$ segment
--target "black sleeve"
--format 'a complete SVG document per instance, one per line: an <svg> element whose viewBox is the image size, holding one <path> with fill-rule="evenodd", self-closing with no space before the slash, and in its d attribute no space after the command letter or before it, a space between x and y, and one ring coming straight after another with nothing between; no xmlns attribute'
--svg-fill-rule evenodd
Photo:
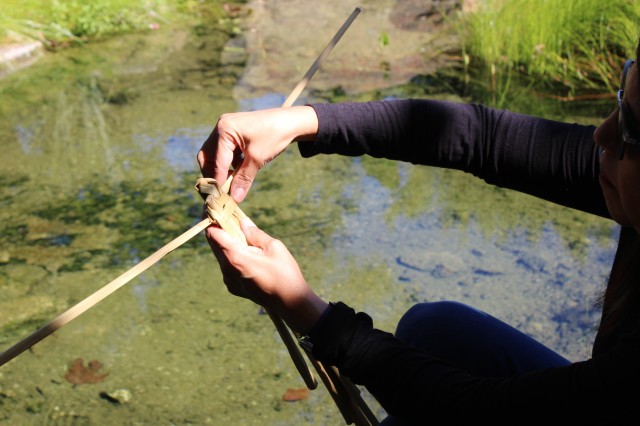
<svg viewBox="0 0 640 426"><path fill-rule="evenodd" d="M599 166L596 146L592 140L595 127L558 122L490 108L480 105L428 100L395 100L358 103L326 104L313 105L319 120L319 131L315 142L299 142L301 155L307 157L321 153L353 156L368 155L419 164L463 170L495 185L519 191L563 205L609 218L598 180Z"/></svg>
<svg viewBox="0 0 640 426"><path fill-rule="evenodd" d="M355 383L366 386L389 413L417 424L439 424L440 418L453 425L457 421L473 421L490 420L492 424L538 424L552 420L569 424L599 424L619 421L623 423L636 416L637 387L640 371L637 360L640 355L639 327L620 340L611 350L593 359L558 368L552 368L506 378L476 377L423 351L402 343L390 334L373 328L371 318L363 313L358 313L341 302L332 305L310 332L314 358L335 366Z"/></svg>

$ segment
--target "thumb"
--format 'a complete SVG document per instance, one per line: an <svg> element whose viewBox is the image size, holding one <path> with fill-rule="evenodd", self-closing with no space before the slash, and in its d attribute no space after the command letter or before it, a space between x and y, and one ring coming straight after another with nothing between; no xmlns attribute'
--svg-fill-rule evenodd
<svg viewBox="0 0 640 426"><path fill-rule="evenodd" d="M273 238L266 233L260 229L248 218L244 218L240 221L240 225L249 245L263 249Z"/></svg>
<svg viewBox="0 0 640 426"><path fill-rule="evenodd" d="M230 192L232 197L237 203L241 203L244 199L250 188L259 168L246 159L239 166L231 184Z"/></svg>
<svg viewBox="0 0 640 426"><path fill-rule="evenodd" d="M234 242L234 240L229 233L225 231L219 227L214 225L209 227L205 229L205 234L209 243L213 249L225 249L231 246Z"/></svg>

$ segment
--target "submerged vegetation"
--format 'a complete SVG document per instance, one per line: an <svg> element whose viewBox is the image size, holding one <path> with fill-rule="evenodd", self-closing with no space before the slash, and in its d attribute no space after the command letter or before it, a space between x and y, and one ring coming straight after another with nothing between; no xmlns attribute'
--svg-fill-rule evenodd
<svg viewBox="0 0 640 426"><path fill-rule="evenodd" d="M591 99L610 96L617 87L621 68L626 58L635 56L640 18L640 2L625 0L612 0L605 2L597 0L488 0L480 3L478 10L462 16L456 23L461 35L462 49L467 70L479 80L484 80L494 95L494 103L502 106L517 80L522 80L534 90L543 92L560 100Z"/></svg>
<svg viewBox="0 0 640 426"><path fill-rule="evenodd" d="M199 173L194 154L209 134L213 118L238 106L232 91L245 68L250 48L233 37L246 10L218 0L3 0L0 9L0 39L13 31L42 41L55 51L37 65L4 78L0 87L0 139L4 141L0 167L0 220L4 225L0 240L0 312L0 344L6 348L153 252L201 219L202 203L192 185ZM486 293L495 294L507 320L524 324L564 352L581 354L590 335L579 317L592 289L573 284L584 276L598 276L605 267L612 229L601 217L567 214L565 210L487 184L459 171L433 169L369 157L301 158L295 149L283 152L282 167L265 167L244 210L260 227L290 245L308 280L330 299L344 294L354 304L375 315L382 328L389 329L410 304L447 295L487 309ZM254 305L229 296L204 237L190 241L85 316L4 368L0 378L0 424L58 424L121 423L258 424L338 424L343 420L327 393L320 389L298 405L282 401L282 393L300 380L271 325ZM314 95L337 101L381 99L394 96L453 97L473 86L458 75L417 76L410 84L353 95L340 88ZM68 383L68 364L83 369L79 359L99 359L108 374L103 388ZM124 407L104 398L124 389L134 397ZM471 54L470 65L478 70L491 63ZM388 34L381 32L378 41L380 50L392 47ZM526 68L514 67L512 75L530 76ZM269 82L283 76L281 64ZM265 349L256 357L254 341ZM528 99L529 109L544 104ZM157 31L147 31L156 23L163 27Z"/></svg>

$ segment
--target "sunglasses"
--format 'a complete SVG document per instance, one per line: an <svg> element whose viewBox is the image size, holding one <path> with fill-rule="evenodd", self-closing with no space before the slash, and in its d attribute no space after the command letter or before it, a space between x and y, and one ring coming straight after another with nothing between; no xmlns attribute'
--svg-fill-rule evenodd
<svg viewBox="0 0 640 426"><path fill-rule="evenodd" d="M615 148L617 157L621 160L624 156L625 144L640 145L640 135L637 130L637 126L631 128L626 124L635 122L634 118L629 116L629 112L624 105L623 100L625 86L627 74L628 71L635 62L636 60L628 59L625 63L621 76L620 86L617 95L619 109L618 110L618 128L616 146Z"/></svg>

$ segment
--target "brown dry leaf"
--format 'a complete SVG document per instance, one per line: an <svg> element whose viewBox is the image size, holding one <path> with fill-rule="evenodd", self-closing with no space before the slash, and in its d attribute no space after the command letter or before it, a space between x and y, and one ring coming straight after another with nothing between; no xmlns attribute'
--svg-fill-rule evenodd
<svg viewBox="0 0 640 426"><path fill-rule="evenodd" d="M97 383L103 381L109 373L99 373L99 371L102 367L102 364L97 360L90 360L85 367L83 358L77 358L71 363L67 372L64 377L67 381L76 385L91 383Z"/></svg>
<svg viewBox="0 0 640 426"><path fill-rule="evenodd" d="M293 389L289 388L282 397L284 401L290 401L290 402L302 400L308 398L310 393L308 388L299 388Z"/></svg>

